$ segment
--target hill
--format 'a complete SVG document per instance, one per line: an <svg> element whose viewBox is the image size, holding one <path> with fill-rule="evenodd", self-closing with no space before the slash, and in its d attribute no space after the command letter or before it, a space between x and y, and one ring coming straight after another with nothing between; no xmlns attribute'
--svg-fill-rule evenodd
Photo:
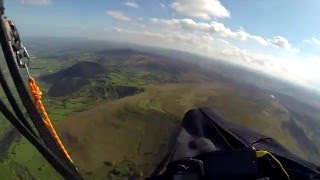
<svg viewBox="0 0 320 180"><path fill-rule="evenodd" d="M90 62L80 62L68 68L58 71L58 72L43 76L40 79L46 82L53 83L54 83L62 79L69 78L91 78L100 74L102 74L106 72L105 68L99 64L98 63Z"/></svg>
<svg viewBox="0 0 320 180"><path fill-rule="evenodd" d="M48 83L52 84L48 92L48 95L54 97L64 96L69 95L75 92L85 85L89 83L89 80L99 75L107 73L106 72L106 68L97 63L91 62L80 62L70 67L51 74L45 75L40 77L41 80Z"/></svg>
<svg viewBox="0 0 320 180"><path fill-rule="evenodd" d="M101 41L48 39L53 43L52 47L43 46L43 41L39 40L33 42L36 56L30 68L33 75L39 78L42 89L46 92L44 99L49 114L53 122L76 163L86 179L121 179L148 175L159 161L172 146L181 119L186 111L192 108L204 106L214 108L222 117L256 130L277 140L295 153L311 161L319 160L320 140L320 117L318 113L320 108L317 104L319 97L308 90L241 67L187 53L160 49L154 49L129 45L124 46ZM5 148L0 151L1 160L0 165L0 179L7 178L15 179L19 177L23 179L59 179L60 177L47 163L35 149L23 138L12 138L17 135L0 117L0 142Z"/></svg>
<svg viewBox="0 0 320 180"><path fill-rule="evenodd" d="M276 139L297 154L307 157L312 150L308 150L304 149L290 132L283 130L283 123L291 122L289 113L282 105L263 94L258 93L253 97L249 94L238 89L231 85L225 85L217 83L203 84L193 83L189 84L173 84L151 85L147 86L145 92L137 95L104 103L81 113L69 116L61 121L59 127L62 137L72 156L81 169L83 173L88 175L95 174L97 170L105 167L104 162L109 161L114 162L116 165L128 160L134 163L136 168L142 171L145 175L149 174L164 155L167 150L171 148L170 140L174 140L174 135L179 126L179 122L185 112L192 108L207 106L215 108L224 117L233 121L247 126ZM105 169L104 177L112 174L111 169Z"/></svg>

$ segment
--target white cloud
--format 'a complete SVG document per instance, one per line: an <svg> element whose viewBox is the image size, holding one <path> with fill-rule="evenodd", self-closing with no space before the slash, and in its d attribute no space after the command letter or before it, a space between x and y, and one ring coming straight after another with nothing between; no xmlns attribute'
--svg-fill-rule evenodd
<svg viewBox="0 0 320 180"><path fill-rule="evenodd" d="M320 45L320 40L313 37L312 40L312 42L316 44L316 45Z"/></svg>
<svg viewBox="0 0 320 180"><path fill-rule="evenodd" d="M247 39L253 40L264 46L269 46L269 44L268 40L260 36L256 35L250 34L247 32L242 28L241 27L238 31L234 32L232 32L231 36L233 36L239 39L240 40L249 40Z"/></svg>
<svg viewBox="0 0 320 180"><path fill-rule="evenodd" d="M177 29L198 30L207 31L211 30L210 29L210 25L206 23L198 23L191 19L165 19L151 18L150 20L152 23L161 25L166 26L170 28Z"/></svg>
<svg viewBox="0 0 320 180"><path fill-rule="evenodd" d="M163 29L156 28L154 29L146 28L139 30L113 29L114 34L108 32L108 36L114 38L114 40L122 41L132 43L137 43L144 45L180 50L203 55L233 63L270 74L273 76L313 88L316 86L310 82L314 82L319 73L316 64L320 65L320 57L316 56L306 59L308 63L284 57L280 57L267 50L263 53L255 52L249 49L241 49L225 39L219 38L211 34L205 33L199 34L188 31L180 31L162 28ZM247 36L245 33L239 33L242 39ZM305 72L307 68L308 72Z"/></svg>
<svg viewBox="0 0 320 180"><path fill-rule="evenodd" d="M320 64L320 56L318 56L312 55L314 56L310 56L305 59L308 61L314 63L318 63L319 66Z"/></svg>
<svg viewBox="0 0 320 180"><path fill-rule="evenodd" d="M109 10L107 11L107 15L108 15L114 18L115 19L123 21L129 21L132 19L124 13L119 11L115 11Z"/></svg>
<svg viewBox="0 0 320 180"><path fill-rule="evenodd" d="M184 31L191 31L216 35L226 38L231 38L243 41L247 40L251 40L263 46L267 47L272 46L284 49L288 51L296 53L300 51L299 49L290 44L288 40L281 36L275 36L272 40L259 36L260 35L251 34L246 31L242 28L238 30L234 31L227 27L222 23L214 21L210 23L202 22L197 22L192 19L184 18L186 19L165 19L151 18L150 20L152 23L167 27L172 29ZM313 38L313 43L320 43L317 39Z"/></svg>
<svg viewBox="0 0 320 180"><path fill-rule="evenodd" d="M266 54L253 53L248 50L240 48L223 39L216 38L207 34L197 35L193 33L183 32L179 31L153 30L129 30L118 28L114 28L113 31L122 34L119 37L123 38L124 41L128 41L130 39L135 43L140 43L144 45L149 45L186 51L193 53L204 55L218 59L224 60L248 67L261 70L265 72L268 71L275 70L270 67L277 67L277 65L280 60L272 55ZM278 69L278 73L283 70L279 67Z"/></svg>
<svg viewBox="0 0 320 180"><path fill-rule="evenodd" d="M221 4L219 0L174 0L174 1L171 5L171 7L177 11L178 13L192 17L200 18L209 20L213 18L214 17L222 18L226 17L230 17L230 12Z"/></svg>
<svg viewBox="0 0 320 180"><path fill-rule="evenodd" d="M230 29L225 27L224 24L216 22L212 22L211 24L207 23L199 22L195 22L194 20L190 19L163 19L151 18L150 20L152 23L162 25L173 29L188 30L204 32L209 33L217 33L222 36L226 36L224 37L235 35Z"/></svg>
<svg viewBox="0 0 320 180"><path fill-rule="evenodd" d="M117 36L117 40L122 40L127 42L129 41L135 43L140 43L144 45L149 45L161 47L169 48L197 53L207 53L207 54L216 52L219 53L223 51L223 47L230 45L226 40L217 39L207 35L198 35L191 33L183 33L179 31L153 30L148 29L140 30L130 30L118 28L114 28L113 31L122 34Z"/></svg>
<svg viewBox="0 0 320 180"><path fill-rule="evenodd" d="M260 36L254 35L250 35L250 39L251 38L255 40L260 43L260 44L264 46L268 46L269 44L269 42L267 40Z"/></svg>
<svg viewBox="0 0 320 180"><path fill-rule="evenodd" d="M308 43L313 45L320 46L320 40L316 38L313 37L309 40L304 40L305 43Z"/></svg>
<svg viewBox="0 0 320 180"><path fill-rule="evenodd" d="M125 5L129 7L135 8L139 8L139 4L138 6L137 2L132 1L129 1L125 2Z"/></svg>
<svg viewBox="0 0 320 180"><path fill-rule="evenodd" d="M269 44L267 40L262 37L256 35L252 35L248 33L242 28L237 31L233 31L229 28L225 27L225 25L221 23L213 21L212 23L196 22L191 19L161 19L153 18L149 20L153 23L161 25L166 26L173 29L188 30L207 33L212 34L216 34L222 37L226 37L233 38L240 40L245 40L250 39L255 41L264 46L268 46Z"/></svg>
<svg viewBox="0 0 320 180"><path fill-rule="evenodd" d="M162 3L158 4L161 6L159 7L166 8L166 5Z"/></svg>
<svg viewBox="0 0 320 180"><path fill-rule="evenodd" d="M287 39L281 36L278 36L274 37L271 41L270 39L270 43L277 47L283 48L290 51L295 52L299 52L299 49L298 48L294 48L289 42Z"/></svg>
<svg viewBox="0 0 320 180"><path fill-rule="evenodd" d="M53 2L50 0L21 0L21 4L25 5L40 6L46 6L51 4Z"/></svg>
<svg viewBox="0 0 320 180"><path fill-rule="evenodd" d="M127 41L132 38L127 37L122 34L133 35L130 37L138 39L132 41L136 43L139 42L145 45L147 44L150 45L180 50L186 51L198 54L206 55L212 57L229 61L237 64L242 65L259 68L266 70L266 67L271 66L274 62L279 61L276 58L270 55L262 54L256 54L244 49L240 49L226 40L217 38L207 34L202 34L202 35L191 33L178 31L154 30L144 30L140 31L136 30L130 30L118 28L114 28L113 31L118 33L122 33L120 37Z"/></svg>

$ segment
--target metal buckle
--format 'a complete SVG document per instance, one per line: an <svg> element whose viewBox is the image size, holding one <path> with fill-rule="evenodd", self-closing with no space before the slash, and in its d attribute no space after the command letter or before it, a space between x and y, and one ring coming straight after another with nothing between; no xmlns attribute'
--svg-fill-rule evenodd
<svg viewBox="0 0 320 180"><path fill-rule="evenodd" d="M20 50L16 51L16 58L18 66L22 68L27 68L25 67L29 66L30 62L30 57L25 47L21 44L21 48L22 47Z"/></svg>
<svg viewBox="0 0 320 180"><path fill-rule="evenodd" d="M6 26L6 27L10 41L13 52L14 51L16 59L18 66L22 68L26 68L30 63L30 57L25 47L21 42L20 36L18 31L16 27L12 21L8 20L5 22L8 23L8 26ZM10 22L12 23L9 24L9 21ZM14 27L11 27L12 26Z"/></svg>

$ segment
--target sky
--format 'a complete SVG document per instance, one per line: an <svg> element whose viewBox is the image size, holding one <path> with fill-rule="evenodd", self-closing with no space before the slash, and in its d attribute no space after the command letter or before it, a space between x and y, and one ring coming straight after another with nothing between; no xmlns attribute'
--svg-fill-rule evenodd
<svg viewBox="0 0 320 180"><path fill-rule="evenodd" d="M320 16L320 0L298 0L177 0L63 0L5 0L8 17L14 20L20 31L21 36L41 36L78 37L129 42L143 45L168 48L190 52L230 62L264 72L274 76L316 89L320 90L320 24L318 20Z"/></svg>

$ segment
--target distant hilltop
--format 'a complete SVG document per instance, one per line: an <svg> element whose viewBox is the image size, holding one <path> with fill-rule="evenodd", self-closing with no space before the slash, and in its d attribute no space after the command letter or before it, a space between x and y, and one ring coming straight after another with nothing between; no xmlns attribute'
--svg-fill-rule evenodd
<svg viewBox="0 0 320 180"><path fill-rule="evenodd" d="M77 91L82 87L88 83L89 83L89 79L101 74L103 74L107 72L105 67L97 63L93 62L80 62L66 69L47 75L41 76L40 79L48 83L52 84L48 92L48 95L54 97L63 96L71 94Z"/></svg>

